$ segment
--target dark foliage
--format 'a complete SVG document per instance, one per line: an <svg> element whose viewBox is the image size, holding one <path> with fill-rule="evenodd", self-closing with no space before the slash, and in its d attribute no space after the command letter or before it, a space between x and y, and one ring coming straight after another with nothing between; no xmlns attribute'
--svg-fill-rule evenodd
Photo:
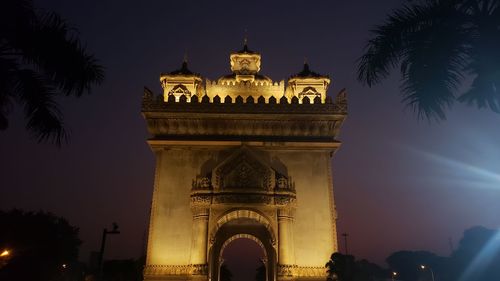
<svg viewBox="0 0 500 281"><path fill-rule="evenodd" d="M412 281L413 280L430 280L433 273L436 281L496 281L500 275L500 236L500 230L489 229L482 227L474 227L465 231L462 239L458 247L450 257L441 257L429 252L423 251L399 251L389 256L386 260L392 270L398 272L398 280ZM425 265L427 269L421 270L420 265Z"/></svg>
<svg viewBox="0 0 500 281"><path fill-rule="evenodd" d="M403 102L415 110L419 117L438 120L446 118L445 111L457 101L475 105L479 108L486 107L500 114L500 51L500 0L422 0L410 2L390 14L382 25L376 26L372 32L373 36L368 42L364 54L360 59L358 69L358 79L371 86L388 77L394 68L399 67L402 79ZM464 86L467 77L472 78L472 85L462 94L458 93Z"/></svg>
<svg viewBox="0 0 500 281"><path fill-rule="evenodd" d="M256 269L256 273L255 280L258 281L266 281L266 269L265 265L262 265Z"/></svg>
<svg viewBox="0 0 500 281"><path fill-rule="evenodd" d="M143 281L142 271L144 266L145 258L142 258L137 260L130 259L126 260L111 260L104 262L103 267L103 274L104 280L109 281Z"/></svg>
<svg viewBox="0 0 500 281"><path fill-rule="evenodd" d="M229 269L228 269L226 265L222 265L220 268L220 281L231 281L233 276L233 275Z"/></svg>
<svg viewBox="0 0 500 281"><path fill-rule="evenodd" d="M498 280L500 273L500 229L490 229L480 226L469 228L465 231L463 236L456 251L454 251L450 258L450 262L455 270L450 272L450 280L473 281L489 281Z"/></svg>
<svg viewBox="0 0 500 281"><path fill-rule="evenodd" d="M78 228L72 226L63 218L55 216L49 213L41 212L24 212L19 210L7 211L0 211L0 249L9 249L11 253L8 262L4 265L0 271L0 280L37 281L43 281L60 280L64 275L66 271L62 264L69 265L76 263L78 253L78 249L81 242L78 238Z"/></svg>
<svg viewBox="0 0 500 281"><path fill-rule="evenodd" d="M392 270L398 272L398 278L402 280L413 281L417 281L424 275L428 275L428 273L423 271L419 266L424 265L432 269L436 275L444 276L447 268L448 268L448 262L447 258L437 256L433 253L425 251L399 251L392 254L386 259L387 263Z"/></svg>
<svg viewBox="0 0 500 281"><path fill-rule="evenodd" d="M331 255L330 260L326 264L327 271L329 276L328 280L349 281L370 281L383 280L387 279L388 271L383 269L377 265L369 262L365 260L356 261L353 255L344 255L340 253L335 253Z"/></svg>
<svg viewBox="0 0 500 281"><path fill-rule="evenodd" d="M103 79L103 68L98 63L94 56L88 53L77 37L77 31L73 28L57 14L38 12L33 6L32 0L4 0L0 5L0 130L6 130L8 126L8 116L12 106L16 103L23 107L25 116L27 120L26 128L38 142L49 141L58 145L67 140L68 134L64 126L62 114L56 101L57 96L74 96L79 97L85 93L90 92L92 85L101 83Z"/></svg>

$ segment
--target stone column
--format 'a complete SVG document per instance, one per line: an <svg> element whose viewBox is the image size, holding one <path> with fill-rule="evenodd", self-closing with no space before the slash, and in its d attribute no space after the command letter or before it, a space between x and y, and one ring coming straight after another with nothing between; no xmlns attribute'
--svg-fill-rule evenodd
<svg viewBox="0 0 500 281"><path fill-rule="evenodd" d="M286 276L292 276L292 269L295 263L294 243L293 238L293 213L294 209L290 206L286 206L286 207L278 209L278 234L279 232L278 251L279 275Z"/></svg>
<svg viewBox="0 0 500 281"><path fill-rule="evenodd" d="M190 263L193 265L205 265L207 262L207 243L208 229L209 209L204 206L192 206L193 216L193 231L191 257Z"/></svg>

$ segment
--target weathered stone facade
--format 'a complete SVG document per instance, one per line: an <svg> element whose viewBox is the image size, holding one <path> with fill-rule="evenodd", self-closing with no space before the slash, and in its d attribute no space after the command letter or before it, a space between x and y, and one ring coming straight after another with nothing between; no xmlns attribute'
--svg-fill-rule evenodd
<svg viewBox="0 0 500 281"><path fill-rule="evenodd" d="M331 253L337 250L336 220L331 165L331 158L340 144L336 138L347 113L346 91L341 91L333 101L325 95L330 79L310 71L307 65L302 72L289 79L293 82L285 89L284 82L276 83L269 78L258 74L261 65L260 54L251 51L245 46L244 50L231 54L231 67L233 74L221 77L218 82L208 81L201 87L201 76L188 70L186 62L181 69L161 76L164 93L157 97L148 89L144 91L142 110L151 138L147 141L157 157L145 274L145 280L218 280L222 251L229 242L238 238L253 239L264 249L268 280L326 279L325 265Z"/></svg>

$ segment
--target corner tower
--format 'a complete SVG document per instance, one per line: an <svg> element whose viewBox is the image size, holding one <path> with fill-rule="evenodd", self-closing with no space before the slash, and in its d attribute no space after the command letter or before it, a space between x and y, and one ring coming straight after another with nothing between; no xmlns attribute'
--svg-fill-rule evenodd
<svg viewBox="0 0 500 281"><path fill-rule="evenodd" d="M266 255L267 280L324 280L326 276L325 264L331 254L337 250L336 218L332 176L331 158L340 145L337 136L347 113L346 93L342 90L333 101L327 95L329 77L313 74L306 65L304 71L290 78L286 87L284 81L275 82L260 73L261 55L248 49L246 43L242 50L230 55L231 74L223 76L216 81L206 80L203 86L201 77L187 69L187 63L178 71L162 74L160 79L165 93L157 97L147 88L144 92L142 110L150 136L148 142L156 157L156 165L145 274L145 280L205 280L218 281L221 253L229 242L238 238L252 239L262 247Z"/></svg>

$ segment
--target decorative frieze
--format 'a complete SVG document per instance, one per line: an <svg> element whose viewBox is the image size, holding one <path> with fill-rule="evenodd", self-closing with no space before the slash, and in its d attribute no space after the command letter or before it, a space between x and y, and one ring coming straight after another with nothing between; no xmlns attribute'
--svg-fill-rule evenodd
<svg viewBox="0 0 500 281"><path fill-rule="evenodd" d="M306 267L294 265L286 265L278 264L277 269L278 276L287 277L327 277L327 272L325 267Z"/></svg>
<svg viewBox="0 0 500 281"><path fill-rule="evenodd" d="M217 204L228 203L243 203L247 204L248 203L271 204L272 204L273 195L261 194L216 194L215 193L213 202Z"/></svg>
<svg viewBox="0 0 500 281"><path fill-rule="evenodd" d="M292 265L278 264L277 268L277 272L278 276L287 276L289 277L294 276L295 270L296 272L297 265Z"/></svg>
<svg viewBox="0 0 500 281"><path fill-rule="evenodd" d="M304 267L298 266L293 270L295 270L294 275L298 277L322 277L326 278L327 276L327 272L325 267Z"/></svg>
<svg viewBox="0 0 500 281"><path fill-rule="evenodd" d="M208 264L190 264L188 265L146 265L144 268L144 276L165 276L172 275L176 276L199 275L208 275Z"/></svg>

